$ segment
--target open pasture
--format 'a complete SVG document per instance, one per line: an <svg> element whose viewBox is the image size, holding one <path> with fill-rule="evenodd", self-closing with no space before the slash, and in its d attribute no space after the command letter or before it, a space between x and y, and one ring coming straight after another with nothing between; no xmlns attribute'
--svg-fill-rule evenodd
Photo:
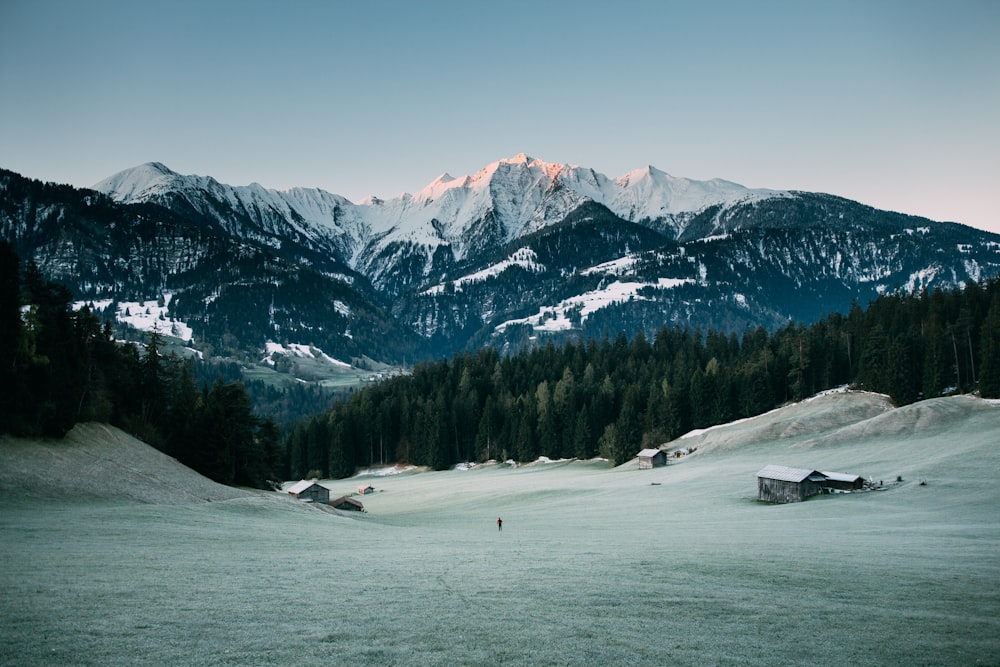
<svg viewBox="0 0 1000 667"><path fill-rule="evenodd" d="M846 664L999 664L1000 638L1000 406L967 397L936 399L894 410L870 394L835 393L682 440L694 453L654 470L639 470L634 462L615 469L601 461L541 463L322 481L336 498L371 482L377 491L362 497L366 514L325 511L274 493L223 494L212 502L190 500L194 492L157 457L143 453L142 466L88 466L84 483L68 484L56 455L71 469L77 448L96 456L104 427L75 430L64 446L0 442L0 661L5 665L77 664L298 665L364 664L401 665L777 665L819 661ZM792 505L757 503L755 472L768 463L856 473L899 484L882 491L817 497ZM161 503L120 490L142 484L156 486ZM50 475L29 475L24 464L49 465Z"/></svg>

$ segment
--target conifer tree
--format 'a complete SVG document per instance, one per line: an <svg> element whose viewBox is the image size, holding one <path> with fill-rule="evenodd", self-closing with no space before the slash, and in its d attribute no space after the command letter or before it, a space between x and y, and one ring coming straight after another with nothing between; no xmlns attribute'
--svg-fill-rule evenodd
<svg viewBox="0 0 1000 667"><path fill-rule="evenodd" d="M22 401L24 394L23 380L24 354L23 325L21 316L20 281L20 263L19 258L8 243L0 241L0 432L18 431L18 415L23 414L24 408Z"/></svg>
<svg viewBox="0 0 1000 667"><path fill-rule="evenodd" d="M980 355L979 386L981 395L985 398L1000 398L1000 290L995 290L989 309L983 322L980 337Z"/></svg>

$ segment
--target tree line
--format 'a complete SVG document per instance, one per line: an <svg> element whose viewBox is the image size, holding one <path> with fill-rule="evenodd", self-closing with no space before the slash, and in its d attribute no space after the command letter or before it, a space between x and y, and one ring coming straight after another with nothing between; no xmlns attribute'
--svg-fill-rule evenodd
<svg viewBox="0 0 1000 667"><path fill-rule="evenodd" d="M808 326L791 323L772 333L760 327L746 330L743 335L665 327L649 338L645 333L539 347L506 357L489 348L415 366L412 375L390 379L357 392L322 415L298 423L287 438L288 468L292 478L313 474L336 477L350 476L359 466L390 462L405 462L442 469L462 461L605 456L617 465L634 456L639 448L658 445L691 430L754 415L842 384L889 395L897 405L952 393L978 392L985 397L1000 397L1000 279L969 283L962 289L883 295L863 309L855 303L847 314L831 314Z"/></svg>
<svg viewBox="0 0 1000 667"><path fill-rule="evenodd" d="M68 289L45 280L32 262L23 270L11 246L0 242L0 432L26 436L63 436L79 421L113 423L209 477L223 483L265 486L269 480L315 475L343 477L368 464L399 461L443 469L463 460L605 457L618 464L632 457L639 448L664 443L690 430L751 416L831 387L848 385L888 394L897 405L946 394L978 391L983 397L1000 397L1000 279L969 283L962 289L884 295L863 309L855 303L847 314L832 314L808 326L791 323L771 333L760 326L737 334L666 327L652 334L552 343L507 356L489 348L415 366L411 375L389 379L354 393L324 413L296 422L283 444L275 419L258 417L237 369L218 366L215 381L207 379L212 367L163 354L163 339L154 332L144 345L116 343L110 326L87 309L73 310ZM303 406L324 404L328 396L302 391L288 393L257 387L268 408L288 417Z"/></svg>
<svg viewBox="0 0 1000 667"><path fill-rule="evenodd" d="M154 331L145 345L116 343L109 323L104 323L86 307L73 311L71 293L64 286L45 280L33 261L22 272L19 258L10 245L0 241L0 432L21 436L63 437L77 422L94 421L114 424L208 477L221 483L265 487L269 481L282 478L284 461L278 429L273 419L261 419L252 413L250 400L242 382L217 380L199 387L195 379L198 371L193 361L162 354L163 338Z"/></svg>

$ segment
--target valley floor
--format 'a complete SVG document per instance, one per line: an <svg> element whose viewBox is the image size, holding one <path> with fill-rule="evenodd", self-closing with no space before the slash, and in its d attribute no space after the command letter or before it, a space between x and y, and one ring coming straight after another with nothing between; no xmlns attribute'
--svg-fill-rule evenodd
<svg viewBox="0 0 1000 667"><path fill-rule="evenodd" d="M1000 406L967 397L936 399L894 410L871 394L830 394L744 422L695 435L675 444L697 448L692 454L661 468L640 471L634 462L614 469L602 462L537 463L512 469L501 466L322 482L335 498L369 481L377 490L363 498L367 513L323 512L278 494L241 492L205 503L170 495L181 480L161 484L163 461L152 457L138 475L118 468L116 481L89 472L90 494L25 475L18 462L31 456L9 440L0 443L0 654L4 665L76 664L303 665L355 664L438 665L789 665L813 662L852 664L997 664L1000 649L1000 451ZM768 463L855 473L901 483L883 492L815 497L800 504L770 505L757 502L755 472ZM145 479L175 504L118 496L114 485L140 483Z"/></svg>

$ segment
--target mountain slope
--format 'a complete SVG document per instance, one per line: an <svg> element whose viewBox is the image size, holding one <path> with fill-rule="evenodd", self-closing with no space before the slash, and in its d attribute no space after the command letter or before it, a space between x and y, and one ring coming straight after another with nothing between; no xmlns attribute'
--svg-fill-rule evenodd
<svg viewBox="0 0 1000 667"><path fill-rule="evenodd" d="M315 250L324 251L364 273L383 291L398 293L459 262L495 251L516 239L558 223L578 207L590 201L602 204L623 220L641 223L674 238L684 235L691 216L712 206L783 196L778 192L748 189L722 180L703 181L675 178L650 166L613 180L590 169L541 161L523 154L489 164L474 175L455 179L446 173L415 194L405 193L391 200L369 199L359 205L321 190L297 189L281 192L256 186L224 186L208 177L178 175L159 163L149 163L117 174L93 186L121 203L155 202L179 212L196 213L214 219L230 233L265 240L276 235Z"/></svg>
<svg viewBox="0 0 1000 667"><path fill-rule="evenodd" d="M261 356L267 341L313 345L340 359L365 355L381 361L415 360L485 344L506 348L536 344L539 336L576 338L652 331L672 325L741 333L748 327L778 328L790 320L806 322L896 289L948 288L1000 274L1000 236L958 225L882 211L831 195L751 189L724 180L698 181L674 177L650 166L613 179L583 167L546 162L521 155L491 163L472 176L442 176L415 193L357 203L317 189L268 190L258 185L227 186L209 177L179 175L157 162L126 170L96 185L101 193L27 181L7 171L0 180L0 228L22 256L36 258L48 275L67 282L81 297L124 300L172 293L170 318L184 320L215 353Z"/></svg>
<svg viewBox="0 0 1000 667"><path fill-rule="evenodd" d="M384 359L415 353L416 338L399 327L383 307L384 301L365 279L343 263L280 236L264 238L252 232L235 236L220 223L199 213L176 211L151 202L122 205L99 193L27 179L3 170L0 176L0 237L10 242L23 260L34 259L47 277L67 285L78 299L90 301L114 314L116 302L156 299L170 293L169 318L184 322L194 333L194 341L182 341L222 356L261 358L268 340L317 345L331 355L344 359L369 355Z"/></svg>

